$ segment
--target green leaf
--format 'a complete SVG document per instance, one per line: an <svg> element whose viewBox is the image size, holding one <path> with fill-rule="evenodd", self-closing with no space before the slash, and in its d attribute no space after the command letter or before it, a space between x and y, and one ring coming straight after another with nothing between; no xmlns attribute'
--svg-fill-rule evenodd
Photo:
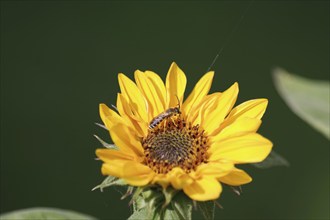
<svg viewBox="0 0 330 220"><path fill-rule="evenodd" d="M61 220L92 220L97 219L91 216L83 214L73 211L65 210L54 208L47 208L35 207L37 208L33 208L18 210L14 211L0 215L0 220L36 220L34 219L43 220L54 220L52 219Z"/></svg>
<svg viewBox="0 0 330 220"><path fill-rule="evenodd" d="M309 79L289 73L282 69L278 68L273 71L275 87L288 106L290 107L292 111L305 121L315 129L330 139L330 121L329 117L330 113L329 107L330 97L330 85L329 81L315 80Z"/></svg>
<svg viewBox="0 0 330 220"><path fill-rule="evenodd" d="M205 220L212 220L214 219L215 211L215 202L213 201L208 201L204 202L198 202L198 210L200 210Z"/></svg>
<svg viewBox="0 0 330 220"><path fill-rule="evenodd" d="M277 153L273 150L271 152L265 160L259 163L255 163L253 164L252 165L258 168L267 169L265 168L270 168L276 166L285 166L289 167L290 165L288 161L282 156Z"/></svg>
<svg viewBox="0 0 330 220"><path fill-rule="evenodd" d="M116 177L111 176L107 176L102 183L94 187L92 190L93 191L97 189L100 189L101 192L103 192L103 189L110 186L116 185L123 186L128 184L124 181L124 180L116 178Z"/></svg>
<svg viewBox="0 0 330 220"><path fill-rule="evenodd" d="M93 136L102 144L102 146L109 149L118 150L118 147L116 145L112 144L110 144L102 140L101 138L94 134Z"/></svg>

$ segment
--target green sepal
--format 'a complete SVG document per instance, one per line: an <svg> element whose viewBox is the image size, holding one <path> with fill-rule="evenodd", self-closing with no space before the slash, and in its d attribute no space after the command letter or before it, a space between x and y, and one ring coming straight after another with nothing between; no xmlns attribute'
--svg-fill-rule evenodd
<svg viewBox="0 0 330 220"><path fill-rule="evenodd" d="M120 179L116 177L111 176L107 176L103 181L102 183L94 187L92 190L93 191L97 189L100 189L101 192L103 192L103 189L107 187L115 185L120 186L124 186L128 184L122 179Z"/></svg>
<svg viewBox="0 0 330 220"><path fill-rule="evenodd" d="M148 216L148 210L146 209L142 209L134 211L132 215L127 219L130 220L139 220L150 219L145 217Z"/></svg>
<svg viewBox="0 0 330 220"><path fill-rule="evenodd" d="M175 188L169 187L165 188L164 187L162 192L163 192L165 199L165 203L164 201L163 207L166 207L171 202L173 198L179 191L174 189Z"/></svg>
<svg viewBox="0 0 330 220"><path fill-rule="evenodd" d="M95 134L93 135L102 145L102 146L109 149L118 150L118 147L116 145L112 144L110 144L106 142L96 135Z"/></svg>
<svg viewBox="0 0 330 220"><path fill-rule="evenodd" d="M205 220L213 220L215 215L215 202L213 201L206 201L204 202L198 202L197 205L198 211L200 211L203 216Z"/></svg>
<svg viewBox="0 0 330 220"><path fill-rule="evenodd" d="M147 188L143 187L138 187L135 191L130 202L130 204L133 204L133 210L134 212L141 209L145 207L146 205L145 201L142 195L142 192Z"/></svg>
<svg viewBox="0 0 330 220"><path fill-rule="evenodd" d="M174 188L170 187L163 189L160 187L149 187L147 188L137 188L136 192L133 195L133 207L134 212L129 218L129 220L138 219L143 219L160 220L164 219L179 220L190 220L192 213L192 200L185 195L182 191L175 190Z"/></svg>
<svg viewBox="0 0 330 220"><path fill-rule="evenodd" d="M191 220L192 216L192 200L186 196L184 192L182 191L181 191L175 195L171 202L171 205L173 209L174 210L168 209L167 208L165 214L167 213L166 212L172 216L178 216L178 218L176 219ZM165 219L166 219L166 215L165 215Z"/></svg>
<svg viewBox="0 0 330 220"><path fill-rule="evenodd" d="M95 122L95 126L96 125L108 131L108 129L105 125Z"/></svg>
<svg viewBox="0 0 330 220"><path fill-rule="evenodd" d="M122 200L126 198L132 194L134 190L134 187L132 186L128 186L127 189L126 193L121 197L121 201Z"/></svg>
<svg viewBox="0 0 330 220"><path fill-rule="evenodd" d="M290 165L290 164L284 157L277 153L276 153L273 149L269 155L268 155L266 159L261 162L257 163L250 164L258 168L264 169L273 167L278 166L284 166L289 167Z"/></svg>

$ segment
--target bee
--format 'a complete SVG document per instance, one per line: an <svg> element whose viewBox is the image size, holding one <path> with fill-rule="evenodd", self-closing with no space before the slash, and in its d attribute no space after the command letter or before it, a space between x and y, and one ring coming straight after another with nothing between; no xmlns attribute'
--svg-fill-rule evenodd
<svg viewBox="0 0 330 220"><path fill-rule="evenodd" d="M175 107L168 108L167 110L159 114L159 115L152 119L149 125L149 129L153 129L154 128L164 120L170 117L175 114L181 114L180 107L180 102L177 96L176 96L178 100L178 105Z"/></svg>

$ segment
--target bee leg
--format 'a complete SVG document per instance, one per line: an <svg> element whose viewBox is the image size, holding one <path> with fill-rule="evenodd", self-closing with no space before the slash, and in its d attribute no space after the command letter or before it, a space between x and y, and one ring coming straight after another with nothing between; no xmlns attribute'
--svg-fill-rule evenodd
<svg viewBox="0 0 330 220"><path fill-rule="evenodd" d="M163 125L163 126L164 132L167 126L167 120L164 120Z"/></svg>
<svg viewBox="0 0 330 220"><path fill-rule="evenodd" d="M174 119L172 117L171 120L175 127L178 127L178 125L176 124Z"/></svg>

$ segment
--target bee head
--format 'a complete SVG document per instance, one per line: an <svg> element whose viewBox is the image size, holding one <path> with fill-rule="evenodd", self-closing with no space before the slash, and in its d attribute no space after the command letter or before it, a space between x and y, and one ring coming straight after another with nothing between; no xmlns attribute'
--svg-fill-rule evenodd
<svg viewBox="0 0 330 220"><path fill-rule="evenodd" d="M178 107L174 108L175 113L180 114L181 114L180 107L179 105Z"/></svg>

